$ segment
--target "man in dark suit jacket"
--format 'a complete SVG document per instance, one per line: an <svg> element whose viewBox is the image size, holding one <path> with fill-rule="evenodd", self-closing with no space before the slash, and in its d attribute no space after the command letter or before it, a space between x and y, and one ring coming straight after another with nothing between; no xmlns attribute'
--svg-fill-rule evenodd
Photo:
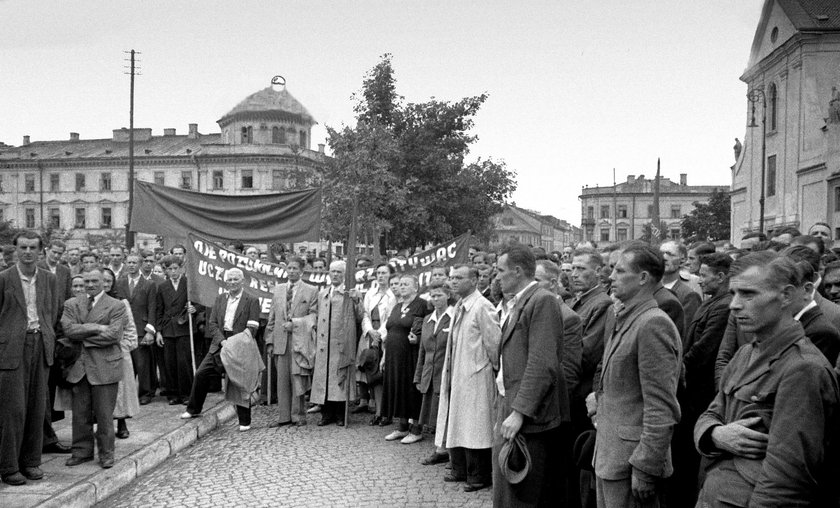
<svg viewBox="0 0 840 508"><path fill-rule="evenodd" d="M139 404L143 405L148 404L154 396L158 385L156 371L157 367L153 351L155 334L156 330L154 326L155 320L157 288L154 281L145 279L139 271L141 260L140 254L132 253L126 257L125 266L125 275L116 280L116 287L118 294L123 295L129 302L137 331L139 342L138 347L131 352L134 369L138 379Z"/></svg>
<svg viewBox="0 0 840 508"><path fill-rule="evenodd" d="M700 256L700 284L708 298L701 305L688 327L684 358L685 388L678 393L682 417L675 430L672 444L674 452L674 474L669 482L669 505L680 506L695 506L697 493L697 482L700 463L700 457L694 446L693 435L694 424L701 413L705 411L717 392L714 375L714 367L718 348L725 331L730 312L729 307L732 298L729 292L729 270L732 260L730 256L722 253L712 253Z"/></svg>
<svg viewBox="0 0 840 508"><path fill-rule="evenodd" d="M702 300L701 295L685 283L681 277L680 271L682 263L686 257L686 247L677 241L667 241L660 246L660 250L665 260L665 273L662 281L664 286L675 294L683 308L684 320L683 329L691 323L693 317L700 305ZM682 332L680 336L684 338Z"/></svg>
<svg viewBox="0 0 840 508"><path fill-rule="evenodd" d="M686 323L684 310L679 300L674 293L663 286L659 280L653 295L658 307L665 312L675 325L678 331L680 337L684 342L685 332L685 325Z"/></svg>
<svg viewBox="0 0 840 508"><path fill-rule="evenodd" d="M621 508L633 506L656 506L662 489L662 481L673 473L670 448L673 429L681 417L676 395L681 365L681 342L674 323L655 303L653 293L662 277L664 265L660 252L645 244L637 243L625 248L611 276L614 296L623 303L623 307L611 321L613 331L606 342L597 398L596 424L597 428L594 465L599 506Z"/></svg>
<svg viewBox="0 0 840 508"><path fill-rule="evenodd" d="M169 255L162 260L169 279L158 284L157 288L155 317L156 343L164 348L164 366L167 373L166 377L169 386L164 387L168 390L169 405L183 404L189 397L193 383L192 352L190 341L190 331L187 313L195 314L197 309L188 302L187 284L180 258Z"/></svg>
<svg viewBox="0 0 840 508"><path fill-rule="evenodd" d="M56 292L56 277L48 271L36 267L38 255L42 248L42 238L32 231L26 231L17 235L14 240L19 261L0 274L0 361L0 476L3 482L12 485L22 485L27 479L38 480L44 476L40 469L47 396L47 369L53 362L55 335L53 327L59 308Z"/></svg>
<svg viewBox="0 0 840 508"><path fill-rule="evenodd" d="M239 268L231 268L224 275L227 292L217 296L207 323L207 332L211 339L209 350L196 372L186 412L181 415L185 420L201 414L208 390L208 386L219 383L225 371L220 357L221 350L227 338L243 332L246 328L250 328L253 336L259 324L260 308L258 299L243 291L244 274ZM249 427L251 422L251 407L236 406L240 427Z"/></svg>
<svg viewBox="0 0 840 508"><path fill-rule="evenodd" d="M536 260L530 248L517 244L505 248L497 263L498 275L502 291L508 299L502 311L503 332L499 359L494 359L494 363L500 362L497 386L501 394L493 450L493 476L494 506L559 506L563 499L564 484L555 480L561 476L561 463L569 458L563 453L563 440L561 423L570 421L569 402L563 370L563 320L558 300L552 293L539 287L534 279ZM525 478L517 484L511 484L503 474L498 461L499 453L504 440L513 440L518 434L524 437L531 459L531 467Z"/></svg>
<svg viewBox="0 0 840 508"><path fill-rule="evenodd" d="M102 273L98 268L84 273L86 295L80 295L66 302L61 321L65 336L78 346L81 354L66 376L67 382L74 383L72 388L73 410L73 436L72 455L65 465L74 466L94 459L94 441L93 422L97 421L96 440L99 451L100 466L110 468L114 463L115 434L112 422L119 382L122 378L122 354L120 342L123 337L127 317L124 303L105 294Z"/></svg>

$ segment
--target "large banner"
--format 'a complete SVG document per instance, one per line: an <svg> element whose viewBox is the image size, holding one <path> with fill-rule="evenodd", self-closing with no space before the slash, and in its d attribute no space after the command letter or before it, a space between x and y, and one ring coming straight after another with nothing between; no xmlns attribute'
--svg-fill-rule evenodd
<svg viewBox="0 0 840 508"><path fill-rule="evenodd" d="M259 298L263 317L270 312L273 286L288 281L285 269L276 264L252 259L197 234L189 233L188 237L186 270L190 300L206 306L212 306L217 296L225 290L224 275L229 268L240 268L244 274L245 291ZM432 265L452 266L468 262L469 234L464 234L452 240L410 257L406 260L397 260L393 264L397 273L411 274L417 277L422 288L430 282ZM357 270L355 276L356 288L364 292L375 285L374 267ZM302 277L304 282L321 288L331 283L328 273L307 272Z"/></svg>
<svg viewBox="0 0 840 508"><path fill-rule="evenodd" d="M317 189L269 194L231 196L215 194L207 194L174 188L136 180L134 190L134 203L130 223L131 231L161 235L168 237L183 238L186 231L201 231L205 237L221 241L240 240L257 243L315 241L319 240L320 228L321 190Z"/></svg>

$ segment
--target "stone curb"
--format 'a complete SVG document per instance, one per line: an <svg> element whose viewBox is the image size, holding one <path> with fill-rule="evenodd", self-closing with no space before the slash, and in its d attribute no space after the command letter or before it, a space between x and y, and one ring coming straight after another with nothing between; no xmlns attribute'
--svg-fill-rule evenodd
<svg viewBox="0 0 840 508"><path fill-rule="evenodd" d="M156 467L167 459L193 444L199 439L235 417L237 413L230 403L222 402L200 416L186 423L181 427L162 436L158 439L116 462L113 468L101 471L75 484L51 497L39 506L43 508L77 508L89 507L104 500L130 483L135 479Z"/></svg>

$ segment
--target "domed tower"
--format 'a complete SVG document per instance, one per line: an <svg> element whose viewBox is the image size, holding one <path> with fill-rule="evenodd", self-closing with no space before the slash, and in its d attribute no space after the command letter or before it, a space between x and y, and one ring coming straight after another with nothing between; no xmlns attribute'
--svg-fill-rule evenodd
<svg viewBox="0 0 840 508"><path fill-rule="evenodd" d="M311 127L317 123L303 105L289 93L284 85L280 90L270 86L247 97L229 112L217 121L221 129L223 143L235 145L244 144L258 144L297 145L304 149L310 149L311 139Z"/></svg>

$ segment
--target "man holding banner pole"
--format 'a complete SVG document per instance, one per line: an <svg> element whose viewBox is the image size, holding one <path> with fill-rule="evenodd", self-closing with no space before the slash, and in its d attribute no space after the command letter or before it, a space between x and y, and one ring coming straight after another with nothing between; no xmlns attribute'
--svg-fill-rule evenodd
<svg viewBox="0 0 840 508"><path fill-rule="evenodd" d="M162 261L169 279L160 283L157 288L156 329L156 343L164 348L164 362L167 374L169 406L185 403L189 398L192 387L195 361L193 352L191 317L197 310L188 300L187 282L183 276L182 261L176 256L166 256Z"/></svg>

